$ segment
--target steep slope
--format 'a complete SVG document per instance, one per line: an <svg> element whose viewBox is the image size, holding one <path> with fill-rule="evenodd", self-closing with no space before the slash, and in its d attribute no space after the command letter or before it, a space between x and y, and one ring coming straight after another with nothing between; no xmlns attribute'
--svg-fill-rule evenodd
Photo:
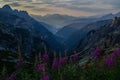
<svg viewBox="0 0 120 80"><path fill-rule="evenodd" d="M0 18L1 24L8 25L12 25L12 30L8 29L7 30L11 31L7 33L9 34L13 34L13 36L17 36L15 35L19 36L19 34L21 35L23 40L27 39L28 40L24 41L26 43L23 43L27 46L22 46L23 48L26 47L26 49L29 49L26 51L24 52L29 53L28 50L30 51L31 51L31 50L35 44L39 45L38 46L38 48L36 45L35 49L36 48L34 51L37 49L39 49L40 45L42 44L41 40L45 42L49 48L49 49L58 51L64 49L60 46L62 45L58 43L55 38L54 35L45 28L45 22L44 24L37 21L30 17L28 13L25 11L12 10L8 5L6 5L2 8L0 8ZM7 31L5 30L4 30L3 33ZM3 28L5 27L1 28L1 31ZM6 40L5 38L3 41ZM13 37L16 38L18 37ZM33 46L33 42L34 44ZM23 39L24 38L26 39ZM36 42L37 41L39 42Z"/></svg>
<svg viewBox="0 0 120 80"><path fill-rule="evenodd" d="M23 44L20 46L22 46L22 50L21 51L26 54L26 53L29 54L32 52L32 45L34 45L32 41L33 39L32 35L31 35L30 31L29 31L26 29L20 28L16 28L12 25L4 22L0 22L0 47L4 50L9 50L15 52L19 49L16 48L19 48L17 47L21 45L19 44ZM41 47L43 47L42 45Z"/></svg>
<svg viewBox="0 0 120 80"><path fill-rule="evenodd" d="M98 46L104 49L104 48L115 47L115 46L119 47L120 45L120 16L118 19L117 17L115 18L110 22L112 23L107 24L103 27L100 28L100 29L93 31L95 32L91 31L89 32L85 39L82 40L84 41L81 41L78 47L79 50L84 49L90 48L91 49L97 46Z"/></svg>

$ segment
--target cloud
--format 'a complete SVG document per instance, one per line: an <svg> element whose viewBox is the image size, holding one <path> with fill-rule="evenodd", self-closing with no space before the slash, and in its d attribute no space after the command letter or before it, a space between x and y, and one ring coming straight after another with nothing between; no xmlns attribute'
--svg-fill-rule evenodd
<svg viewBox="0 0 120 80"><path fill-rule="evenodd" d="M22 5L17 2L14 2L7 5L9 5L13 6L14 7L18 7Z"/></svg>
<svg viewBox="0 0 120 80"><path fill-rule="evenodd" d="M6 2L12 1L10 0L0 0Z"/></svg>
<svg viewBox="0 0 120 80"><path fill-rule="evenodd" d="M39 12L53 12L54 10L53 9L45 8L33 8L34 11Z"/></svg>
<svg viewBox="0 0 120 80"><path fill-rule="evenodd" d="M39 13L44 12L46 14L50 12L52 13L61 12L62 12L61 14L67 13L67 11L71 11L71 14L72 12L76 13L75 12L78 14L83 12L89 14L87 13L94 14L99 14L107 12L109 13L110 12L119 11L120 9L120 1L118 0L0 0L0 1L4 2L5 5L8 2L10 2L10 4L12 7L24 9L29 11L30 9L32 13L34 10L35 12L33 13L37 12L37 13L41 12ZM76 14L73 14L73 16L74 15ZM0 4L2 4L1 2Z"/></svg>
<svg viewBox="0 0 120 80"><path fill-rule="evenodd" d="M69 9L75 11L79 11L90 12L94 13L92 12L99 12L104 11L109 9L99 8L92 7L88 7L82 6L84 7L81 6L71 5L59 4L61 5L56 5L56 7L60 7Z"/></svg>
<svg viewBox="0 0 120 80"><path fill-rule="evenodd" d="M120 11L120 0L111 0L107 1L102 1L103 4L108 4L112 6L113 6L114 9L119 9Z"/></svg>
<svg viewBox="0 0 120 80"><path fill-rule="evenodd" d="M95 3L90 1L84 2L86 1L82 2L69 1L71 5L93 5Z"/></svg>

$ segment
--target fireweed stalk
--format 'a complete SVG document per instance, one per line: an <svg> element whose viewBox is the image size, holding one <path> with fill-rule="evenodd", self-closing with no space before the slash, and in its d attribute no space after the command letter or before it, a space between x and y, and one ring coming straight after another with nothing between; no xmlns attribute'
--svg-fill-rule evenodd
<svg viewBox="0 0 120 80"><path fill-rule="evenodd" d="M43 60L44 62L48 62L49 60L49 56L46 52L43 56Z"/></svg>
<svg viewBox="0 0 120 80"><path fill-rule="evenodd" d="M101 53L100 47L99 49L98 47L94 50L93 55L95 59L96 59L100 57Z"/></svg>
<svg viewBox="0 0 120 80"><path fill-rule="evenodd" d="M42 80L50 80L49 74L48 76L47 73L45 69L45 66L43 66L43 78L39 79Z"/></svg>
<svg viewBox="0 0 120 80"><path fill-rule="evenodd" d="M59 64L59 59L56 58L56 52L54 52L54 57L52 65L52 69L54 69L58 68Z"/></svg>
<svg viewBox="0 0 120 80"><path fill-rule="evenodd" d="M75 51L74 50L73 60L76 61L79 59L79 56L77 52Z"/></svg>
<svg viewBox="0 0 120 80"><path fill-rule="evenodd" d="M44 45L44 50L45 52L42 57L43 61L47 63L49 60L49 56L47 51L47 47L45 46Z"/></svg>
<svg viewBox="0 0 120 80"><path fill-rule="evenodd" d="M116 61L120 56L120 48L115 51L110 55L105 58L104 63L105 67L113 67L114 66Z"/></svg>
<svg viewBox="0 0 120 80"><path fill-rule="evenodd" d="M101 54L101 50L98 46L93 52L94 63L95 67L99 67L99 63L98 63L100 59Z"/></svg>
<svg viewBox="0 0 120 80"><path fill-rule="evenodd" d="M113 67L115 63L115 59L111 56L107 56L104 61L105 67L110 68L108 67Z"/></svg>
<svg viewBox="0 0 120 80"><path fill-rule="evenodd" d="M43 69L44 64L39 64L41 63L37 64L37 70L39 74L42 72L42 67Z"/></svg>
<svg viewBox="0 0 120 80"><path fill-rule="evenodd" d="M39 75L41 73L42 67L43 64L40 63L38 59L39 56L36 55L35 58L34 67L35 69L38 73Z"/></svg>
<svg viewBox="0 0 120 80"><path fill-rule="evenodd" d="M120 48L117 49L117 50L113 52L111 56L116 59L119 57L120 57Z"/></svg>

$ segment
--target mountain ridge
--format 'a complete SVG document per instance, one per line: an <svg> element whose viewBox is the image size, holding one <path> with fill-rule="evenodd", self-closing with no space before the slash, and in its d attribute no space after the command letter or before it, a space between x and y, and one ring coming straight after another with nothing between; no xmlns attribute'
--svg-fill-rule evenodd
<svg viewBox="0 0 120 80"><path fill-rule="evenodd" d="M6 6L3 6L3 8L0 8L0 22L1 20L3 24L5 23L6 25L6 22L9 26L9 24L13 26L12 27L13 29L17 29L18 31L21 30L20 34L21 35L22 35L23 39L24 38L26 37L23 37L24 35L23 33L26 32L25 31L29 33L27 34L26 35L26 36L30 35L30 37L26 39L30 40L27 42L30 42L30 44L25 41L24 42L27 48L28 45L31 46L32 49L33 40L35 40L32 38L36 38L37 40L37 37L39 42L39 39L42 39L47 45L49 49L56 51L60 51L64 48L62 48L60 43L56 40L54 35L45 28L45 24L47 26L49 26L44 23L44 26L43 23L39 22L35 20L31 17L30 18L29 14L25 11L12 10L11 8L7 8L7 9L11 9L6 11L6 7L8 7L8 5L4 5ZM34 47L36 48L40 48L40 45L38 44L39 47ZM24 32L22 33L21 33L22 31ZM15 32L14 35L16 35ZM42 44L42 42L39 43ZM35 44L37 43L36 41ZM30 49L29 47L28 49ZM54 47L55 46L57 47Z"/></svg>

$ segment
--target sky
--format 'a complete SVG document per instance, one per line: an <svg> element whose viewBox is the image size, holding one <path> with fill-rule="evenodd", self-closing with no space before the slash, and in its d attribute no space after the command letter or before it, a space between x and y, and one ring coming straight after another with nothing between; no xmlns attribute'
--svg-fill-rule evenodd
<svg viewBox="0 0 120 80"><path fill-rule="evenodd" d="M6 4L10 5L13 9L25 10L26 11L30 14L39 15L43 15L41 16L48 14L62 14L66 15L79 16L85 16L100 15L110 13L116 13L120 11L120 0L0 0L0 7L1 7Z"/></svg>

